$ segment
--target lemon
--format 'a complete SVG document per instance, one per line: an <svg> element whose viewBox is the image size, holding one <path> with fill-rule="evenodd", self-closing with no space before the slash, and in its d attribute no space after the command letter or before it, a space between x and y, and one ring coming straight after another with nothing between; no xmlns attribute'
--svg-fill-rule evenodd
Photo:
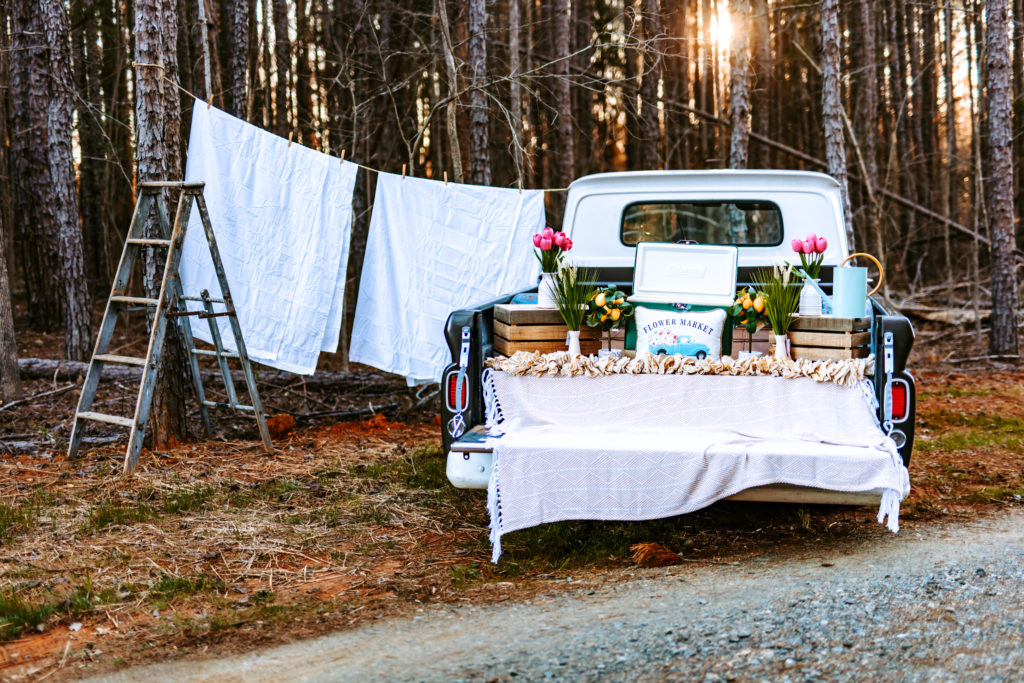
<svg viewBox="0 0 1024 683"><path fill-rule="evenodd" d="M749 298L745 298L742 303L743 309L746 310L750 309L753 304L753 303Z"/></svg>
<svg viewBox="0 0 1024 683"><path fill-rule="evenodd" d="M757 296L754 300L752 305L756 312L761 313L764 309L764 301L761 296Z"/></svg>
<svg viewBox="0 0 1024 683"><path fill-rule="evenodd" d="M620 310L616 308L617 309L612 309L609 314L611 318L612 321L617 321L621 315Z"/></svg>
<svg viewBox="0 0 1024 683"><path fill-rule="evenodd" d="M604 307L606 304L606 298L604 292L599 293L595 299L595 305L599 307Z"/></svg>

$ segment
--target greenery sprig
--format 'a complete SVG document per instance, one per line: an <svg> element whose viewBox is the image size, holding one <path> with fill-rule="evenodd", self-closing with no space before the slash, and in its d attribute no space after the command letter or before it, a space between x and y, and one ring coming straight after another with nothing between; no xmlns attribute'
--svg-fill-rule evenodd
<svg viewBox="0 0 1024 683"><path fill-rule="evenodd" d="M587 313L587 303L591 298L595 288L593 283L596 278L596 272L591 269L580 269L574 265L562 263L555 274L553 286L553 290L556 306L567 328L571 331L579 331Z"/></svg>
<svg viewBox="0 0 1024 683"><path fill-rule="evenodd" d="M792 323L794 314L798 311L801 286L794 274L792 266L787 264L785 268L775 265L772 270L763 269L755 272L753 278L758 290L764 298L764 312L770 323L775 335L785 335Z"/></svg>

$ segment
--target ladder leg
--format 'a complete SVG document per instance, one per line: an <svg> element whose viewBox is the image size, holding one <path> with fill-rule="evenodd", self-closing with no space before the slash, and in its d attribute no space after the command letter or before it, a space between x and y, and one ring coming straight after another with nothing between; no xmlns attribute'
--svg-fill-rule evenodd
<svg viewBox="0 0 1024 683"><path fill-rule="evenodd" d="M235 386L227 360L223 355L224 349L220 332L216 319L211 317L207 319L215 350L216 356L223 379L229 402L232 408L236 409L238 402ZM215 313L208 290L204 290L200 293L205 311L210 314Z"/></svg>
<svg viewBox="0 0 1024 683"><path fill-rule="evenodd" d="M177 276L181 256L182 248L188 222L188 216L192 203L192 196L187 192L182 192L179 200L174 224L153 320L153 328L150 338L142 377L142 381L124 464L124 474L131 474L135 469L141 448L159 370L165 334L168 321L166 314L170 301L170 292L175 285L169 282L171 275ZM163 197L157 197L156 201L162 222L166 217L166 208L163 204Z"/></svg>
<svg viewBox="0 0 1024 683"><path fill-rule="evenodd" d="M208 438L212 432L208 410L206 403L205 391L202 382L200 367L195 352L195 342L192 333L190 321L188 316L182 316L178 318L180 322L185 344L185 351L189 361L190 371L193 387L199 406L205 434ZM172 281L174 285L173 296L176 304L173 308L180 312L186 312L186 307L180 277L175 275Z"/></svg>
<svg viewBox="0 0 1024 683"><path fill-rule="evenodd" d="M69 440L68 459L75 459L85 430L85 421L79 418L78 414L90 410L97 390L104 363L95 359L97 355L106 353L114 331L121 306L115 301L111 301L110 297L122 295L126 292L131 273L139 248L130 242L130 238L141 236L142 227L152 207L152 195L145 191L140 197L134 210L128 236L123 247L118 267L97 336L92 358L84 381Z"/></svg>
<svg viewBox="0 0 1024 683"><path fill-rule="evenodd" d="M263 443L267 452L273 452L273 447L266 424L255 380L247 353L242 333L236 315L227 316L234 336L237 351ZM222 294L223 303L229 311L235 311L216 240L203 195L198 192L196 199L201 219Z"/></svg>

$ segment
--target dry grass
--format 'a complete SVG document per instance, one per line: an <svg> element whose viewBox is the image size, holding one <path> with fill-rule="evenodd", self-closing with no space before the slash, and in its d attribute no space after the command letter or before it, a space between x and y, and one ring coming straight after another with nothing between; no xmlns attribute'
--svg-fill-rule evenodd
<svg viewBox="0 0 1024 683"><path fill-rule="evenodd" d="M732 562L780 552L815 553L822 543L852 545L886 534L868 510L731 503L677 518L641 523L565 522L512 533L503 538L505 553L499 566L490 565L483 492L459 491L446 484L437 424L395 423L378 416L374 420L303 429L281 438L274 455L266 456L256 441L207 441L142 455L137 476L127 480L118 475L123 452L116 447L94 449L75 462L48 455L8 457L0 461L0 621L0 674L71 676L85 667L94 672L169 656L223 653L344 628L384 615L408 612L427 602L491 601L525 597L561 584L612 581L635 565L630 546L656 543L685 562ZM922 377L919 410L920 442L911 468L914 490L902 513L905 526L1016 504L1024 492L1024 460L1020 429L1024 415L1024 373L965 378L935 373ZM76 621L84 624L79 632L67 630Z"/></svg>

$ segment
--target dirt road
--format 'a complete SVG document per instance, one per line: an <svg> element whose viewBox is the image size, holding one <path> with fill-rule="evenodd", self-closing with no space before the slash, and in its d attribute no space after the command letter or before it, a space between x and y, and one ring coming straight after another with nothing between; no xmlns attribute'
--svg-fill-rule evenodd
<svg viewBox="0 0 1024 683"><path fill-rule="evenodd" d="M887 537L856 548L821 547L815 557L789 558L764 556L748 564L629 571L606 588L578 590L568 581L563 592L540 597L526 604L431 608L412 619L385 621L374 626L241 656L209 661L184 661L126 670L107 681L465 680L719 680L735 678L873 680L1011 680L1021 675L1024 658L1024 512L1018 511Z"/></svg>

